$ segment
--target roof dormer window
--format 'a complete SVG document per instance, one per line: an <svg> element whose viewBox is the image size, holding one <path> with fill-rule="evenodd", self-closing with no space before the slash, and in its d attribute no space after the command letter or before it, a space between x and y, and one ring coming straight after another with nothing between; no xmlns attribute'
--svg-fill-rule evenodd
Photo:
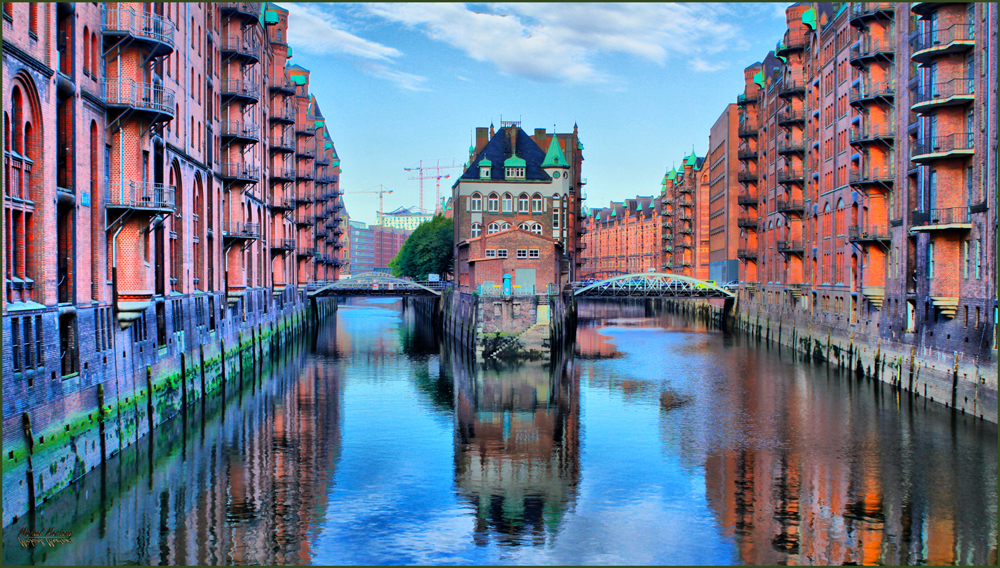
<svg viewBox="0 0 1000 568"><path fill-rule="evenodd" d="M480 179L487 179L491 178L491 161L487 159L482 159L479 164L480 172Z"/></svg>
<svg viewBox="0 0 1000 568"><path fill-rule="evenodd" d="M525 179L525 167L505 167L505 179Z"/></svg>

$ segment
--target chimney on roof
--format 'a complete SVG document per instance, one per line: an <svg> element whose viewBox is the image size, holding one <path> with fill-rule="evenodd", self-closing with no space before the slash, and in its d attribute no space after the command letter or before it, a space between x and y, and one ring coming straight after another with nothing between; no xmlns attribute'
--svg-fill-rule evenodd
<svg viewBox="0 0 1000 568"><path fill-rule="evenodd" d="M489 138L491 139L493 138L495 134L494 130L494 126L492 122L489 129Z"/></svg>
<svg viewBox="0 0 1000 568"><path fill-rule="evenodd" d="M541 147L548 147L543 144L547 139L546 129L542 128L537 128L534 130L533 141Z"/></svg>
<svg viewBox="0 0 1000 568"><path fill-rule="evenodd" d="M476 132L475 153L478 154L481 150L488 142L488 129L485 127L477 127Z"/></svg>
<svg viewBox="0 0 1000 568"><path fill-rule="evenodd" d="M516 153L517 131L517 127L512 125L507 128L509 137L510 135L511 145L511 152L512 156L517 154Z"/></svg>

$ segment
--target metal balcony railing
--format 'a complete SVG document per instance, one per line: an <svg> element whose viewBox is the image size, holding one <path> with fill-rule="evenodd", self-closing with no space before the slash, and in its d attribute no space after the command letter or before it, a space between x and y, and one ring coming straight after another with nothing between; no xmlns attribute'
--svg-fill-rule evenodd
<svg viewBox="0 0 1000 568"><path fill-rule="evenodd" d="M803 122L805 119L805 112L804 108L787 108L787 107L779 110L776 117L779 124L794 122Z"/></svg>
<svg viewBox="0 0 1000 568"><path fill-rule="evenodd" d="M303 136L315 136L316 130L315 126L312 123L312 119L310 119L310 123L299 125L296 129L296 134Z"/></svg>
<svg viewBox="0 0 1000 568"><path fill-rule="evenodd" d="M756 260L758 256L757 250L754 248L739 248L737 252L737 257L742 260Z"/></svg>
<svg viewBox="0 0 1000 568"><path fill-rule="evenodd" d="M259 141L260 135L260 129L258 125L251 123L245 123L241 121L223 121L221 127L221 136L226 137L234 137Z"/></svg>
<svg viewBox="0 0 1000 568"><path fill-rule="evenodd" d="M105 4L102 9L102 32L109 35L127 35L159 45L153 49L157 54L168 53L172 52L175 46L174 37L176 27L172 22L161 15L150 12L137 11L132 8Z"/></svg>
<svg viewBox="0 0 1000 568"><path fill-rule="evenodd" d="M310 226L315 224L315 218L311 215L302 214L296 217L295 222L297 225L306 226Z"/></svg>
<svg viewBox="0 0 1000 568"><path fill-rule="evenodd" d="M103 100L110 107L129 107L137 110L153 112L166 120L173 118L175 111L175 99L173 91L150 83L138 83L129 79L117 81L106 81L102 82Z"/></svg>
<svg viewBox="0 0 1000 568"><path fill-rule="evenodd" d="M244 17L244 19L254 23L259 20L261 9L261 4L256 3L223 2L218 4L222 12L234 12Z"/></svg>
<svg viewBox="0 0 1000 568"><path fill-rule="evenodd" d="M239 239L243 240L256 239L260 237L260 223L234 222L230 222L223 226L223 237L226 239Z"/></svg>
<svg viewBox="0 0 1000 568"><path fill-rule="evenodd" d="M855 128L850 131L850 143L856 144L886 139L895 139L894 121L889 124L882 124L866 125L860 128Z"/></svg>
<svg viewBox="0 0 1000 568"><path fill-rule="evenodd" d="M781 56L797 50L804 49L808 42L808 35L803 31L798 31L788 30L781 41L776 46L775 54Z"/></svg>
<svg viewBox="0 0 1000 568"><path fill-rule="evenodd" d="M737 105L743 105L758 102L759 98L759 93L753 92L748 94L746 93L739 94L737 98Z"/></svg>
<svg viewBox="0 0 1000 568"><path fill-rule="evenodd" d="M295 110L288 108L272 108L269 116L269 120L290 123L294 123L295 119Z"/></svg>
<svg viewBox="0 0 1000 568"><path fill-rule="evenodd" d="M782 213L793 212L803 213L804 209L804 204L802 200L780 199L775 199L775 210Z"/></svg>
<svg viewBox="0 0 1000 568"><path fill-rule="evenodd" d="M784 97L795 94L801 94L805 92L805 84L801 78L793 78L787 78L783 80L778 89L777 93L779 97Z"/></svg>
<svg viewBox="0 0 1000 568"><path fill-rule="evenodd" d="M788 138L777 141L777 150L779 154L784 154L797 152L800 153L804 152L805 148L804 140L800 138Z"/></svg>
<svg viewBox="0 0 1000 568"><path fill-rule="evenodd" d="M738 193L737 201L739 206L756 206L758 203L758 196L754 193L742 191Z"/></svg>
<svg viewBox="0 0 1000 568"><path fill-rule="evenodd" d="M269 206L274 210L278 210L283 211L295 209L296 204L294 199L286 197L272 197L269 202Z"/></svg>
<svg viewBox="0 0 1000 568"><path fill-rule="evenodd" d="M946 51L941 49L957 42L972 44L975 39L975 31L974 24L955 24L945 28L933 30L918 30L910 34L909 40L911 51L911 57L915 60L927 55L932 56L936 54L926 54L920 53L931 49Z"/></svg>
<svg viewBox="0 0 1000 568"><path fill-rule="evenodd" d="M260 45L254 39L230 35L226 35L219 38L219 47L221 52L226 53L233 53L256 60L260 59Z"/></svg>
<svg viewBox="0 0 1000 568"><path fill-rule="evenodd" d="M259 100L260 94L260 88L256 83L242 80L227 79L220 82L220 92L223 97L237 97L254 100Z"/></svg>
<svg viewBox="0 0 1000 568"><path fill-rule="evenodd" d="M881 81L877 82L867 82L851 88L848 101L852 104L880 97L894 97L895 93L895 85L894 81Z"/></svg>
<svg viewBox="0 0 1000 568"><path fill-rule="evenodd" d="M145 183L128 180L106 180L105 205L109 208L136 209L143 209L173 211L175 207L175 186L155 183Z"/></svg>
<svg viewBox="0 0 1000 568"><path fill-rule="evenodd" d="M868 2L851 3L851 20L857 20L882 14L892 17L889 13L893 13L896 9L896 5L892 3Z"/></svg>
<svg viewBox="0 0 1000 568"><path fill-rule="evenodd" d="M758 157L759 153L757 149L740 148L738 151L737 156L739 160L746 160L755 159Z"/></svg>
<svg viewBox="0 0 1000 568"><path fill-rule="evenodd" d="M269 89L274 92L286 95L294 95L295 91L296 85L286 78L280 78L273 83L269 84Z"/></svg>
<svg viewBox="0 0 1000 568"><path fill-rule="evenodd" d="M295 146L294 139L290 136L272 136L270 143L270 148L273 150L291 153L295 151Z"/></svg>
<svg viewBox="0 0 1000 568"><path fill-rule="evenodd" d="M944 136L940 136L920 139L912 146L911 155L911 159L918 159L924 157L928 159L938 154L947 154L958 151L972 151L974 148L974 137L972 133L963 132Z"/></svg>
<svg viewBox="0 0 1000 568"><path fill-rule="evenodd" d="M895 47L891 39L875 38L862 39L850 49L850 60L852 64L860 65L862 60L880 55L886 57L894 55L895 51Z"/></svg>
<svg viewBox="0 0 1000 568"><path fill-rule="evenodd" d="M256 166L252 166L242 162L229 162L221 164L221 177L228 178L259 181L260 175L260 168Z"/></svg>
<svg viewBox="0 0 1000 568"><path fill-rule="evenodd" d="M298 156L305 158L315 158L315 149L299 146L296 152Z"/></svg>
<svg viewBox="0 0 1000 568"><path fill-rule="evenodd" d="M891 236L888 225L853 225L848 227L848 240L851 242L862 242L885 241L891 240Z"/></svg>
<svg viewBox="0 0 1000 568"><path fill-rule="evenodd" d="M894 182L895 176L895 169L893 165L867 168L863 170L851 171L849 180L851 184L860 185L870 183L890 183Z"/></svg>
<svg viewBox="0 0 1000 568"><path fill-rule="evenodd" d="M758 135L759 127L757 120L753 119L754 120L745 120L740 122L738 128L738 135L741 137L746 137Z"/></svg>
<svg viewBox="0 0 1000 568"><path fill-rule="evenodd" d="M755 182L759 180L759 175L757 172L745 171L739 171L737 175L738 182Z"/></svg>
<svg viewBox="0 0 1000 568"><path fill-rule="evenodd" d="M961 104L975 97L974 80L970 78L955 78L949 81L926 85L921 85L912 96L911 107L914 111L919 112L923 109L948 103ZM954 97L963 97L955 102Z"/></svg>
<svg viewBox="0 0 1000 568"><path fill-rule="evenodd" d="M796 253L801 254L804 252L805 248L804 240L781 240L776 242L776 247L779 252L784 253Z"/></svg>
<svg viewBox="0 0 1000 568"><path fill-rule="evenodd" d="M290 251L295 249L296 245L295 239L276 239L272 241L271 246L272 250Z"/></svg>
<svg viewBox="0 0 1000 568"><path fill-rule="evenodd" d="M314 169L310 166L301 166L297 168L296 179L309 180L313 180L315 176Z"/></svg>
<svg viewBox="0 0 1000 568"><path fill-rule="evenodd" d="M926 211L916 210L911 212L910 221L910 226L911 230L918 230L925 227L929 228L946 225L965 225L971 223L969 206L961 206L963 207L941 208L930 209Z"/></svg>
<svg viewBox="0 0 1000 568"><path fill-rule="evenodd" d="M780 183L790 183L795 182L802 183L804 179L802 169L787 168L789 169L780 169L776 171L776 180Z"/></svg>
<svg viewBox="0 0 1000 568"><path fill-rule="evenodd" d="M270 173L270 179L276 181L294 181L296 177L296 171L294 167L289 166L287 167L281 167L271 168Z"/></svg>

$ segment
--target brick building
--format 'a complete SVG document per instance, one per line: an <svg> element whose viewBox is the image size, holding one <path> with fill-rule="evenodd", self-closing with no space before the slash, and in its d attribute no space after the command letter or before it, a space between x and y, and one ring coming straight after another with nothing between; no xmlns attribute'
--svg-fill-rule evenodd
<svg viewBox="0 0 1000 568"><path fill-rule="evenodd" d="M132 369L177 356L183 350L270 320L311 283L338 277L339 160L315 98L309 92L307 71L288 64L287 11L267 3L3 3L4 152L3 317L4 447L24 446L22 415L31 417L35 433L56 427L60 420L96 401L98 389L121 394L113 380L123 364ZM66 481L49 477L50 484L38 483L39 496Z"/></svg>
<svg viewBox="0 0 1000 568"><path fill-rule="evenodd" d="M349 241L350 249L350 274L356 274L375 271L387 271L391 260L395 257L412 231L376 225L366 226L363 222L349 221L350 233Z"/></svg>
<svg viewBox="0 0 1000 568"><path fill-rule="evenodd" d="M658 272L662 264L660 243L662 227L660 197L638 196L620 203L611 202L608 207L589 209L583 222L584 232L583 240L585 244L584 255L585 260L580 278L596 278L601 279L623 274L653 272Z"/></svg>
<svg viewBox="0 0 1000 568"><path fill-rule="evenodd" d="M680 171L674 166L665 175L661 183L662 255L662 271L707 280L709 271L709 171L704 167L705 158L697 156L692 148L692 153L682 159Z"/></svg>
<svg viewBox="0 0 1000 568"><path fill-rule="evenodd" d="M582 148L575 125L573 134L547 134L544 129L536 129L533 137L526 134L517 122L503 122L499 131L478 127L467 169L454 185L451 206L455 224L455 272L460 291L473 292L485 284L489 287L501 285L503 273L492 268L492 263L501 264L521 290L545 290L550 284L560 289L575 278L583 262L581 254L585 246L580 237L580 200ZM552 258L557 269L548 268Z"/></svg>
<svg viewBox="0 0 1000 568"><path fill-rule="evenodd" d="M729 104L711 129L709 139L709 150L707 158L709 183L707 214L709 226L709 279L721 284L739 279L738 243L739 237L736 225L738 216L739 183L737 179L739 138L738 137L738 115L735 104Z"/></svg>
<svg viewBox="0 0 1000 568"><path fill-rule="evenodd" d="M740 150L739 247L743 298L751 305L769 305L806 313L837 329L854 329L883 338L988 358L996 345L996 271L995 267L996 187L996 8L984 3L931 4L847 3L843 4L797 4L786 9L788 30L773 52L745 70L746 91L738 97Z"/></svg>

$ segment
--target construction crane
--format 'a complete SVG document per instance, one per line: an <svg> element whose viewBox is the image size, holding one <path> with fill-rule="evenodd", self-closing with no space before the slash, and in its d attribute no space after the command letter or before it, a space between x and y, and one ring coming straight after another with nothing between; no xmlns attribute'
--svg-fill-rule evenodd
<svg viewBox="0 0 1000 568"><path fill-rule="evenodd" d="M436 179L436 190L435 203L440 202L440 180L449 178L451 174L441 175L441 170L460 168L463 167L456 164L453 159L453 164L449 166L440 166L440 159L435 166L430 166L424 167L421 160L416 168L404 168L405 171L415 171L419 172L417 177L412 177L408 180L419 180L420 184L419 203L419 208L421 213L425 212L423 205L423 181L426 179ZM434 170L435 175L425 175L424 172Z"/></svg>
<svg viewBox="0 0 1000 568"><path fill-rule="evenodd" d="M385 189L383 185L380 184L377 190L373 188L369 190L348 192L345 193L350 195L359 194L373 194L377 193L379 195L378 224L382 226L383 208L383 195L387 193L391 193L394 191Z"/></svg>

